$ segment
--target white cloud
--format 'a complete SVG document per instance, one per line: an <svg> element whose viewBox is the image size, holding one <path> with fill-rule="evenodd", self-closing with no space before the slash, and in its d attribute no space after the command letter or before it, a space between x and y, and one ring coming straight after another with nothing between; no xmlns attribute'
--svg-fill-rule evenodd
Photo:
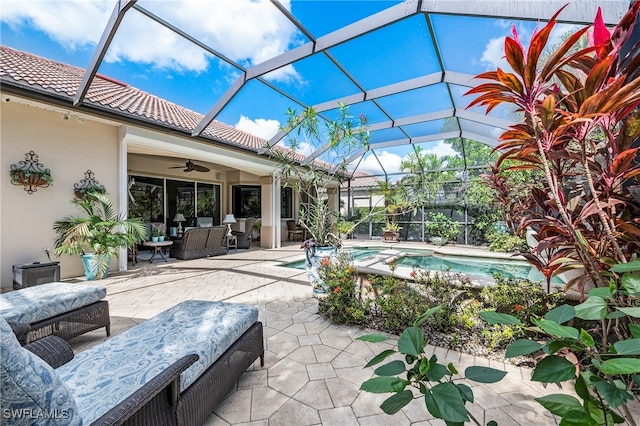
<svg viewBox="0 0 640 426"><path fill-rule="evenodd" d="M383 151L380 153L376 153L378 159L372 154L367 155L360 163L357 168L358 171L362 171L370 173L374 175L378 175L382 174L386 171L388 173L396 173L400 172L400 165L403 159L398 155L387 151ZM384 165L384 171L380 165L380 163Z"/></svg>
<svg viewBox="0 0 640 426"><path fill-rule="evenodd" d="M455 156L459 153L453 149L450 145L441 140L434 147L422 150L426 153L435 153L438 157L449 156Z"/></svg>
<svg viewBox="0 0 640 426"><path fill-rule="evenodd" d="M260 63L301 43L296 28L267 0L175 0L150 3L146 6L152 12L234 61L246 67ZM30 25L44 32L70 50L79 46L94 45L98 42L114 6L114 0L82 0L46 1L3 0L0 18L14 28ZM151 64L160 67L201 72L208 66L210 54L132 9L128 11L110 47L105 59L112 62L126 60ZM270 79L300 80L299 75L291 65L271 73ZM281 0L281 5L290 10L290 0Z"/></svg>
<svg viewBox="0 0 640 426"><path fill-rule="evenodd" d="M481 59L481 63L487 67L487 69L495 69L499 67L503 69L510 69L508 63L504 57L504 37L500 38L496 38L490 39L486 46L482 54Z"/></svg>
<svg viewBox="0 0 640 426"><path fill-rule="evenodd" d="M99 39L113 9L114 5L113 0L73 1L45 1L3 0L0 10L0 19L15 29L28 25L44 32L67 49L74 50L83 46L96 44Z"/></svg>
<svg viewBox="0 0 640 426"><path fill-rule="evenodd" d="M253 120L241 114L239 121L235 124L235 128L249 133L267 140L271 139L278 131L280 127L280 122L277 120L269 120L260 118Z"/></svg>
<svg viewBox="0 0 640 426"><path fill-rule="evenodd" d="M308 156L314 153L315 149L313 145L307 142L299 142L297 146L296 152L297 152L304 155L304 156Z"/></svg>

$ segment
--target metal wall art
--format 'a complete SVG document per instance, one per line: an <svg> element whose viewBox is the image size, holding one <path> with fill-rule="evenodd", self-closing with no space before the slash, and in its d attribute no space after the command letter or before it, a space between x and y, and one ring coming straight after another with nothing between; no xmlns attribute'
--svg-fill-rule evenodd
<svg viewBox="0 0 640 426"><path fill-rule="evenodd" d="M84 174L85 177L78 183L74 184L74 191L76 198L80 199L84 198L85 194L90 192L103 194L106 193L106 188L102 185L95 179L95 174L89 168Z"/></svg>
<svg viewBox="0 0 640 426"><path fill-rule="evenodd" d="M24 186L24 190L31 194L37 191L37 188L45 188L51 185L53 182L50 169L43 167L45 166L38 161L38 156L32 150L25 154L25 161L20 161L17 165L13 163L10 167L11 184Z"/></svg>

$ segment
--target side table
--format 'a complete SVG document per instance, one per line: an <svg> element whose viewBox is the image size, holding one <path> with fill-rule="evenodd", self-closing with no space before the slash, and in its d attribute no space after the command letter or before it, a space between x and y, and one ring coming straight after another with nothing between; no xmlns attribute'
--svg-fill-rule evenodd
<svg viewBox="0 0 640 426"><path fill-rule="evenodd" d="M237 245L237 236L235 235L227 235L226 237L225 235L226 249L227 254L231 248L235 249L236 253L238 248Z"/></svg>
<svg viewBox="0 0 640 426"><path fill-rule="evenodd" d="M173 241L169 241L155 242L148 241L143 243L143 246L152 247L154 250L150 259L149 258L149 263L152 263L157 253L158 254L159 253L162 258L166 263L168 261L165 257L163 252L163 248L171 246L173 243Z"/></svg>

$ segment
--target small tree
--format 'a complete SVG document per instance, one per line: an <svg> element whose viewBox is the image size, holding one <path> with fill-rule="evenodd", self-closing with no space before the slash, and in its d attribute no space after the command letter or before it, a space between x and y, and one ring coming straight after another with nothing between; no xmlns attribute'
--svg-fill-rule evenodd
<svg viewBox="0 0 640 426"><path fill-rule="evenodd" d="M280 129L286 133L287 148L276 144L267 146L267 153L279 161L279 172L284 184L291 186L300 193L303 205L299 214L300 225L307 230L316 246L337 245L340 239L336 228L339 217L339 212L330 205L329 198L332 194L337 197L337 189L349 174L347 168L349 155L368 145L368 132L365 128L366 118L362 115L358 118L351 116L346 105L340 103L338 120L325 120L325 127L320 126L322 119L311 106L298 114L293 108L287 111L288 122ZM298 152L304 148L312 153L307 158Z"/></svg>

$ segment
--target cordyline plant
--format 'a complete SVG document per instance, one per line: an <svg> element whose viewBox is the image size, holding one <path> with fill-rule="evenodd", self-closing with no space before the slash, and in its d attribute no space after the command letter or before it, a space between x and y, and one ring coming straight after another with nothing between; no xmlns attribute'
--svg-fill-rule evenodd
<svg viewBox="0 0 640 426"><path fill-rule="evenodd" d="M532 188L532 201L535 207L523 213L520 225L523 229L530 227L536 231L539 243L530 257L554 251L546 266L542 271L550 280L551 274L584 267L584 273L568 284L582 292L589 281L599 287L608 287L611 265L627 262L640 253L640 213L638 148L631 145L640 137L640 78L633 73L640 67L640 55L620 57L623 45L630 36L640 4L636 1L611 33L606 28L598 11L589 47L573 51L577 42L589 30L588 26L571 35L542 65L539 60L560 11L539 31L534 32L528 50L522 46L514 27L513 36L505 39L505 57L514 72L507 72L500 69L480 74L477 78L493 80L469 90L466 94L480 94L469 104L485 106L488 112L501 103L511 104L524 114L524 122L510 127L500 138L498 167L508 159L522 163L512 169L539 169L543 174L542 186Z"/></svg>
<svg viewBox="0 0 640 426"><path fill-rule="evenodd" d="M640 166L637 142L640 135L640 86L638 45L632 47L627 55L621 54L634 26L640 4L637 0L609 34L598 9L588 48L575 50L575 45L590 27L583 28L571 36L541 65L539 59L560 11L539 31L535 32L527 50L521 45L516 31L505 40L505 56L514 72L498 70L476 76L493 81L470 90L467 94L480 94L470 105L484 105L488 112L501 103L513 104L524 116L524 123L513 126L501 136L499 167L508 160L522 162L511 169L534 169L542 172L544 179L531 189L530 207L522 211L521 229L532 228L536 233L537 245L527 257L545 276L548 284L553 275L574 269L580 271L566 286L576 288L584 298L587 284L595 287L584 302L574 308L567 306L552 311L536 322L537 330L551 337L546 343L523 340L515 342L508 349L507 356L517 356L542 350L546 355L536 366L532 380L547 383L575 379L576 392L583 402L563 394L537 399L543 406L563 418L562 424L609 424L624 421L616 409L621 408L630 424L636 424L625 406L628 400L637 399L640 368L640 307L640 276L637 259L640 252ZM575 318L590 321L588 331L562 324ZM491 322L515 323L513 319L491 312L484 317Z"/></svg>
<svg viewBox="0 0 640 426"><path fill-rule="evenodd" d="M337 189L349 174L347 168L347 158L356 151L367 146L369 135L365 127L366 119L362 114L357 118L350 115L348 106L339 103L337 120L322 120L312 106L299 113L292 109L287 110L287 122L280 130L286 134L289 150L274 144L266 147L267 154L279 161L279 172L284 184L291 186L301 194L303 205L299 213L299 224L311 234L311 239L302 246L327 246L338 245L340 238L337 228L339 215L328 202L329 194L334 190L337 197ZM312 153L307 159L297 151L304 151L305 147L311 149ZM326 123L324 129L320 126L322 122Z"/></svg>

